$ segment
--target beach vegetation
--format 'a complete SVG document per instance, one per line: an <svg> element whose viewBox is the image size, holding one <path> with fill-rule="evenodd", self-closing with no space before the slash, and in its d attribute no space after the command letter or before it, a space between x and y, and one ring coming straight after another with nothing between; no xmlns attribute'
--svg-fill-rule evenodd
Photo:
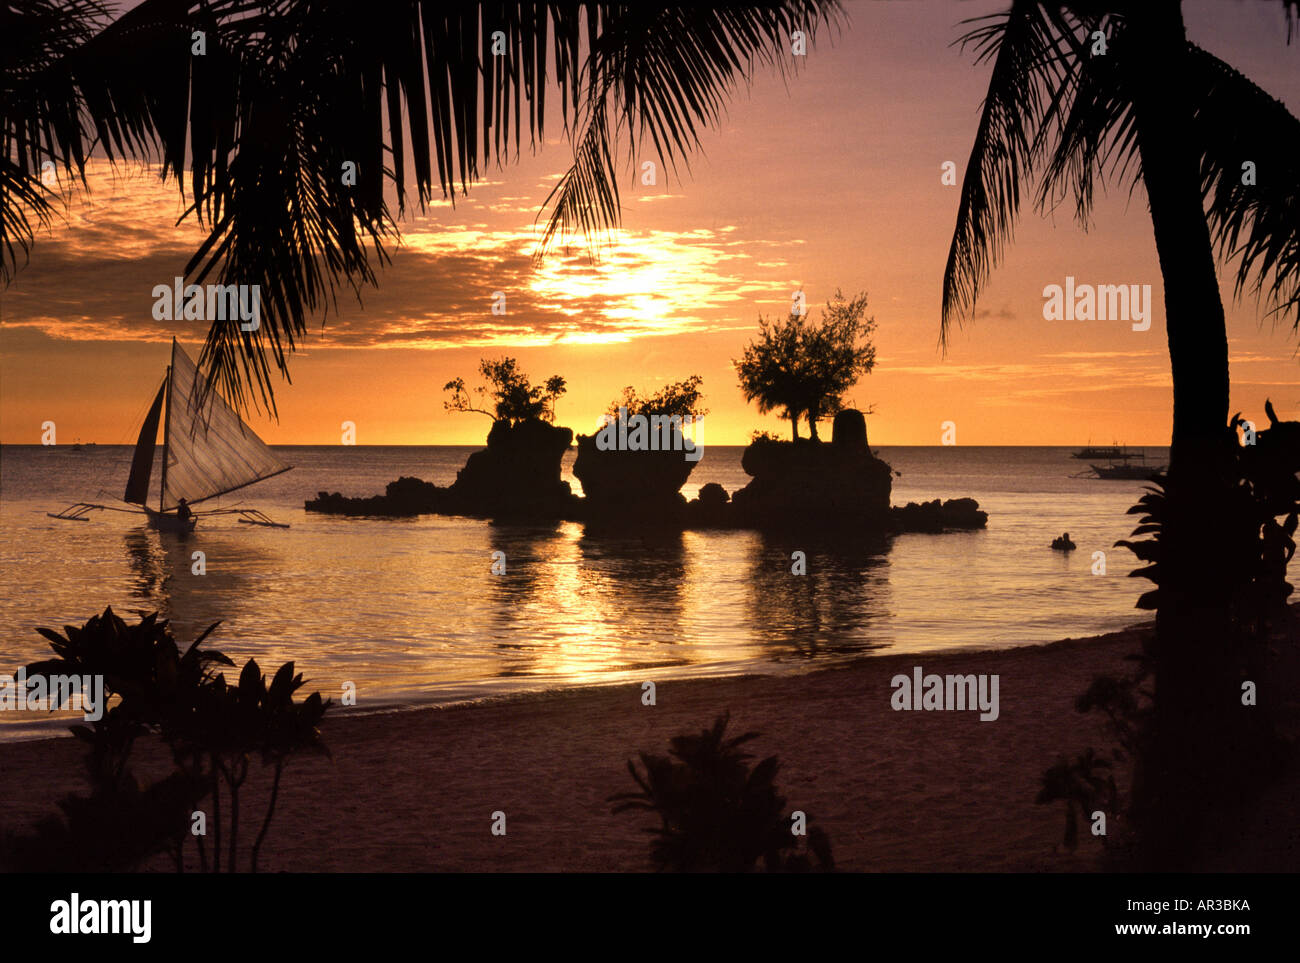
<svg viewBox="0 0 1300 963"><path fill-rule="evenodd" d="M226 655L201 645L220 623L212 625L182 652L165 621L152 612L129 624L109 608L80 626L65 626L62 634L48 628L37 629L50 643L56 657L27 666L28 674L68 671L103 676L105 697L113 704L98 720L72 726L72 733L87 746L88 795L70 794L57 803L61 813L41 820L30 834L7 836L0 845L0 861L13 868L74 871L119 871L135 868L159 853L170 852L178 871L183 869L192 816L207 801L212 810L213 844L210 861L204 835L194 836L202 870L237 869L241 815L239 793L254 757L271 770L270 800L249 854L248 868L254 871L275 810L284 769L290 758L304 752L327 752L317 728L330 704L316 693L296 703L292 696L304 683L291 662L281 666L268 685L255 660L246 663L235 686L227 683L221 668L235 665ZM170 750L175 769L170 775L146 785L137 779L130 764L134 747L142 737L155 737ZM222 819L222 787L228 796Z"/></svg>
<svg viewBox="0 0 1300 963"><path fill-rule="evenodd" d="M1042 787L1036 799L1037 804L1064 802L1065 818L1063 844L1069 852L1077 850L1080 822L1089 822L1093 812L1114 813L1117 797L1117 790L1110 760L1097 754L1094 749L1090 748L1071 759L1063 756L1042 775Z"/></svg>
<svg viewBox="0 0 1300 963"><path fill-rule="evenodd" d="M786 802L774 783L780 764L774 755L750 766L753 756L742 747L760 736L756 731L728 737L729 712L718 717L709 729L672 737L668 756L640 752L640 766L630 759L626 767L639 790L612 795L613 812L646 811L657 814L661 824L652 830L651 860L659 872L726 872L831 870L834 866L829 838L822 828L811 826L811 817L805 816L806 836L795 836Z"/></svg>
<svg viewBox="0 0 1300 963"><path fill-rule="evenodd" d="M1137 658L1138 668L1126 688L1090 690L1080 708L1101 708L1111 718L1121 742L1133 755L1135 764L1132 819L1140 834L1140 859L1156 867L1208 847L1225 818L1282 772L1287 754L1276 733L1273 715L1265 709L1243 712L1236 696L1243 681L1270 677L1269 640L1274 627L1291 622L1286 603L1294 588L1286 579L1288 564L1296 552L1295 534L1300 524L1300 422L1282 422L1266 401L1271 428L1254 433L1253 444L1239 444L1235 431L1244 423L1236 414L1224 436L1227 497L1220 506L1234 539L1221 548L1227 553L1215 600L1221 608L1222 632L1215 646L1199 650L1197 661L1187 662L1184 651L1159 635L1175 550L1170 538L1171 492L1183 483L1169 475L1156 478L1129 512L1141 516L1131 538L1115 543L1130 550L1144 565L1131 573L1154 584L1138 601L1137 606L1158 611L1157 631ZM1201 805L1188 813L1179 804L1180 795L1194 791ZM1136 691L1150 677L1153 695ZM1149 706L1139 696L1153 697Z"/></svg>

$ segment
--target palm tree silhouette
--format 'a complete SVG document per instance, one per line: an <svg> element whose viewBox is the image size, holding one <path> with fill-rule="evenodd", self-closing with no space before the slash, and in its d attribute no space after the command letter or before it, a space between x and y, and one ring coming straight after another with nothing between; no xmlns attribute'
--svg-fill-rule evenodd
<svg viewBox="0 0 1300 963"><path fill-rule="evenodd" d="M1194 753L1200 731L1212 745L1223 738L1215 723L1231 712L1230 693L1217 682L1230 667L1227 591L1233 534L1227 511L1234 435L1228 428L1229 380L1226 326L1215 262L1236 260L1236 295L1248 289L1279 314L1300 326L1300 120L1234 69L1187 40L1179 0L1081 0L1055 3L1015 0L1005 14L978 20L960 42L974 46L979 62L993 61L990 84L965 177L944 280L941 342L945 344L950 324L972 313L977 294L1012 234L1023 184L1035 183L1038 209L1052 208L1072 192L1077 218L1086 226L1098 180L1108 177L1146 191L1164 286L1167 335L1174 389L1173 430L1160 555L1161 584L1156 642L1158 766L1174 780L1164 797L1180 805L1197 806L1194 782L1205 774ZM1177 819L1161 818L1158 827L1173 858L1191 831ZM1290 43L1300 1L1282 0Z"/></svg>
<svg viewBox="0 0 1300 963"><path fill-rule="evenodd" d="M467 190L490 166L518 157L525 130L532 148L544 140L547 88L557 87L565 132L573 140L574 160L542 207L549 212L539 256L557 239L576 229L588 240L619 224L619 142L631 161L648 148L666 170L686 162L702 128L716 126L729 94L760 65L786 66L795 32L811 43L819 26L842 20L838 0L787 0L753 7L557 2L521 5L420 0L381 5L364 0L146 0L113 22L99 0L15 0L0 9L0 279L9 282L35 231L55 216L57 193L41 178L57 169L85 183L86 157L99 148L112 160L162 158L163 174L191 192L188 210L208 233L184 269L189 282L260 285L260 325L246 332L237 319L212 322L200 363L235 404L274 407L270 364L287 377L287 359L307 330L307 318L336 305L339 288L373 285L398 229L384 190L395 192L398 216L405 212L412 183L418 208Z"/></svg>

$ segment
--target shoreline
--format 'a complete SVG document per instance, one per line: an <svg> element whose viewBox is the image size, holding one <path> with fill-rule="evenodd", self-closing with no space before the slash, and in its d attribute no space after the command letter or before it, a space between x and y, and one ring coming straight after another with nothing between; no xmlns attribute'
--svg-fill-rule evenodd
<svg viewBox="0 0 1300 963"><path fill-rule="evenodd" d="M660 672L673 670L679 666L652 666L636 675L635 684L648 679L660 684L702 683L746 679L783 679L845 670L864 660L934 658L1033 649L1106 640L1111 636L1144 631L1155 624L1149 619L1096 635L1042 642L1025 642L979 647L956 645L918 652L897 652L888 648L872 648L836 660L813 663L794 661L761 663L766 672L749 665L715 672L705 665L699 671L676 677L659 676ZM601 681L585 683L563 683L541 688L526 688L440 701L391 700L362 707L341 707L335 695L335 706L325 720L335 719L335 711L351 720L405 713L507 705L600 690L625 688L634 681ZM42 712L39 719L7 721L0 714L0 748L16 744L72 738L68 727L82 721L78 714L69 714L64 718L51 718ZM315 691L309 677L302 692ZM27 732L10 736L4 731L8 728ZM632 674L633 670L618 670L624 674Z"/></svg>
<svg viewBox="0 0 1300 963"><path fill-rule="evenodd" d="M333 757L298 758L287 768L274 821L263 850L262 871L636 871L648 869L649 814L611 814L608 796L634 788L625 764L641 750L663 755L672 736L705 728L722 712L731 711L730 733L761 732L751 747L756 759L776 754L782 764L775 781L790 810L802 809L830 835L838 869L853 871L1096 871L1103 855L1101 841L1084 833L1075 855L1060 850L1064 816L1061 804L1035 806L1039 776L1060 754L1112 745L1099 716L1077 714L1072 703L1097 673L1122 671L1148 626L1102 635L1006 649L869 656L844 665L776 675L743 675L656 682L656 706L643 706L639 682L524 694L465 704L370 712L352 716L336 705L321 727ZM55 811L55 801L67 792L84 792L79 741L56 738L0 744L7 791L0 803L0 828L20 832ZM916 666L928 673L999 675L1001 705L997 720L980 721L978 711L894 711L890 678ZM148 739L136 749L134 767L142 778L159 778L171 769L164 747ZM249 820L262 814L270 781L255 761L241 796ZM492 813L506 812L507 835L491 835ZM164 857L148 867L167 872L171 863Z"/></svg>

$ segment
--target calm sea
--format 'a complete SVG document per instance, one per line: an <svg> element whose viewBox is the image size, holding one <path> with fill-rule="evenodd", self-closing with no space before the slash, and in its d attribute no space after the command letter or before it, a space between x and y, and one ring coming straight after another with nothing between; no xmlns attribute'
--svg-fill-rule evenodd
<svg viewBox="0 0 1300 963"><path fill-rule="evenodd" d="M338 698L345 682L355 683L360 708L469 700L510 693L607 682L791 670L876 653L1021 646L1116 629L1143 619L1133 602L1147 583L1127 578L1133 557L1112 545L1136 524L1125 512L1140 494L1141 484L1070 477L1086 467L1064 448L884 447L877 452L896 469L893 502L972 495L990 515L987 531L940 535L902 535L884 547L743 532L691 532L647 538L587 536L579 523L521 526L435 515L406 520L353 519L305 513L302 502L320 489L367 496L402 474L449 485L472 447L287 447L276 449L295 469L207 507L255 507L292 527L284 531L237 524L232 515L208 518L187 538L149 531L136 516L102 511L81 525L45 517L75 501L117 503L129 469L130 447L6 446L0 449L0 674L49 654L35 627L80 624L109 604L120 614L161 611L183 644L216 619L223 623L209 641L240 663L253 656L267 672L292 659L313 689ZM710 447L684 490L689 496L711 480L734 492L745 483L740 447ZM49 732L50 716L0 712L0 741ZM1080 549L1068 556L1048 549L1051 538L1067 529ZM794 550L807 552L807 576L789 574ZM492 552L506 553L506 575L490 574ZM1106 552L1107 575L1092 575L1094 551ZM193 552L203 552L207 574L193 575ZM1152 448L1147 456L1162 461L1168 450Z"/></svg>

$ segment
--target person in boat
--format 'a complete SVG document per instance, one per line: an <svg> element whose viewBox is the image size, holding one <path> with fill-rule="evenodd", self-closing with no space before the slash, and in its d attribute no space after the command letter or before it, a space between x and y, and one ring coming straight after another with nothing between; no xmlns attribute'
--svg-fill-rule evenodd
<svg viewBox="0 0 1300 963"><path fill-rule="evenodd" d="M193 517L193 512L189 507L186 499L181 498L178 503L176 512L179 520L187 524Z"/></svg>
<svg viewBox="0 0 1300 963"><path fill-rule="evenodd" d="M1075 543L1070 540L1069 532L1065 532L1051 543L1051 548L1056 550L1069 551L1077 547Z"/></svg>

